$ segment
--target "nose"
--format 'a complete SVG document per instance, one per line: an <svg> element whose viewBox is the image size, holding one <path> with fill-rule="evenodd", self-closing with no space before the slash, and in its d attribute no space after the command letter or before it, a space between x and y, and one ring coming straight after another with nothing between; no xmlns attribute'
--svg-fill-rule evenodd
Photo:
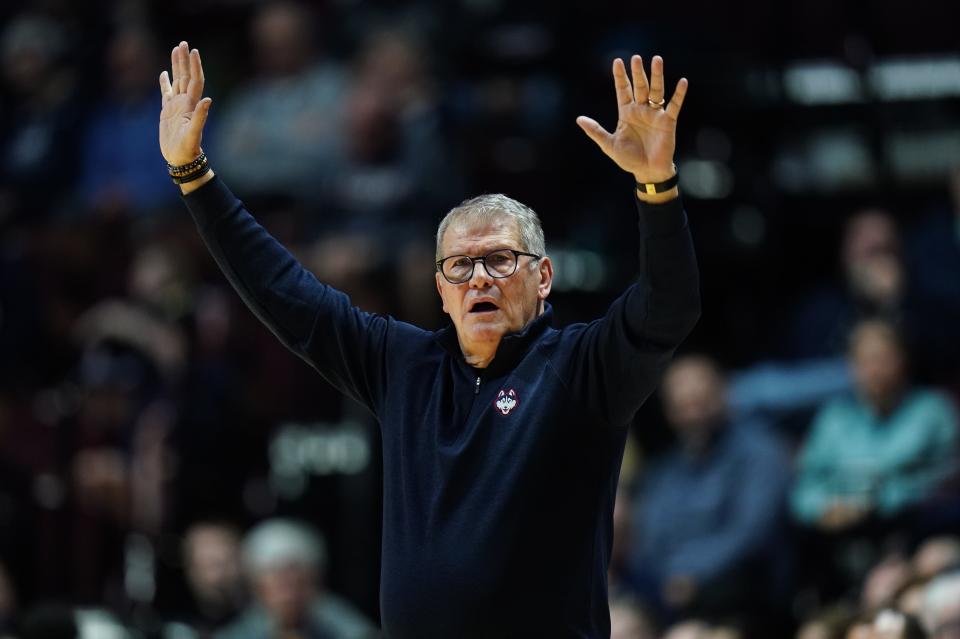
<svg viewBox="0 0 960 639"><path fill-rule="evenodd" d="M487 271L485 265L482 260L476 259L473 263L473 269L469 284L471 288L485 288L491 285L493 279Z"/></svg>

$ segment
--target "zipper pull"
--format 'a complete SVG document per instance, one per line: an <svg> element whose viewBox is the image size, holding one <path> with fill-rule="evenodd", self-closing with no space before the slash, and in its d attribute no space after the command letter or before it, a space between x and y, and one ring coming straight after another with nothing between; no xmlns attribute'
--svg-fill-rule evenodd
<svg viewBox="0 0 960 639"><path fill-rule="evenodd" d="M479 393L481 381L481 377L477 376L475 384L475 395L478 395Z"/></svg>

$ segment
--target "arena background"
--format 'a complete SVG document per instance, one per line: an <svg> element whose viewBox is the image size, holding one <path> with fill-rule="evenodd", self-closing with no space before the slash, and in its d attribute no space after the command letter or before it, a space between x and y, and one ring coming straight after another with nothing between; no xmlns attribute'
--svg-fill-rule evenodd
<svg viewBox="0 0 960 639"><path fill-rule="evenodd" d="M326 585L376 620L379 553L379 457L377 425L290 354L245 310L210 260L167 176L156 144L157 74L169 65L169 48L184 38L201 50L213 106L204 145L213 165L264 224L325 279L344 288L359 306L435 328L444 324L432 283L433 230L441 214L468 195L503 191L539 211L558 273L552 303L561 324L596 318L635 274L637 244L630 182L573 123L583 113L610 127L616 122L609 61L633 53L664 56L668 88L685 75L691 86L679 123L678 166L702 273L703 317L682 350L708 354L730 371L748 372L769 361L786 365L825 353L804 351L795 321L809 299L844 288L841 253L844 222L864 206L886 208L899 223L908 287L917 279L955 292L959 265L924 253L925 228L960 209L960 59L957 6L949 2L630 2L317 2L300 7L300 30L251 33L268 3L237 0L78 3L5 1L0 10L0 437L0 556L12 594L0 598L0 629L14 630L29 610L44 601L108 610L131 629L158 637L167 616L190 605L181 552L183 532L198 519L223 519L242 530L270 516L298 517L321 529L330 548ZM958 298L918 322L926 330L914 355L917 380L955 394L960 388ZM634 478L672 441L656 399L637 416L624 473ZM774 428L792 450L802 443L814 406L778 414ZM297 92L262 88L308 69L324 70ZM957 504L951 504L930 533L957 532ZM798 622L798 604L791 602L785 625Z"/></svg>

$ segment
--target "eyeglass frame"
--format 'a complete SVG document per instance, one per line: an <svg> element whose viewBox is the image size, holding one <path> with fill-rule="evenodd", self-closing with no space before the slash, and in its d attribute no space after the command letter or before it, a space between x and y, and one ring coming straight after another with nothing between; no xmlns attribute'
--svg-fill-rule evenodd
<svg viewBox="0 0 960 639"><path fill-rule="evenodd" d="M498 279L504 279L513 276L519 269L519 256L527 256L533 258L535 261L543 258L543 256L507 248L503 248L493 250L482 256L473 257L468 255L460 254L447 256L435 262L436 267L438 271L448 283L455 285L466 283L472 279L476 269L476 264L478 261L483 264L485 272L493 278ZM487 265L486 259L496 253L500 253L506 251L514 254L514 268L512 272L506 275L492 274ZM444 262L454 258L466 258L471 260L471 269L467 277L458 281L451 280L444 271L442 266Z"/></svg>

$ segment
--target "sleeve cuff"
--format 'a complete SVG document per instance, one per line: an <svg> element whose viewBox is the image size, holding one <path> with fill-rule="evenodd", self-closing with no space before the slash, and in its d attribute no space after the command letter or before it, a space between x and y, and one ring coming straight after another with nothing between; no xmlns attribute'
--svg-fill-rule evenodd
<svg viewBox="0 0 960 639"><path fill-rule="evenodd" d="M219 175L215 175L210 181L194 191L186 195L180 196L201 228L207 228L214 223L222 216L239 203L238 198L233 194L222 180Z"/></svg>
<svg viewBox="0 0 960 639"><path fill-rule="evenodd" d="M688 221L681 197L659 204L653 204L642 201L633 194L639 214L639 224L641 235L646 236L670 236L680 231L686 226Z"/></svg>

